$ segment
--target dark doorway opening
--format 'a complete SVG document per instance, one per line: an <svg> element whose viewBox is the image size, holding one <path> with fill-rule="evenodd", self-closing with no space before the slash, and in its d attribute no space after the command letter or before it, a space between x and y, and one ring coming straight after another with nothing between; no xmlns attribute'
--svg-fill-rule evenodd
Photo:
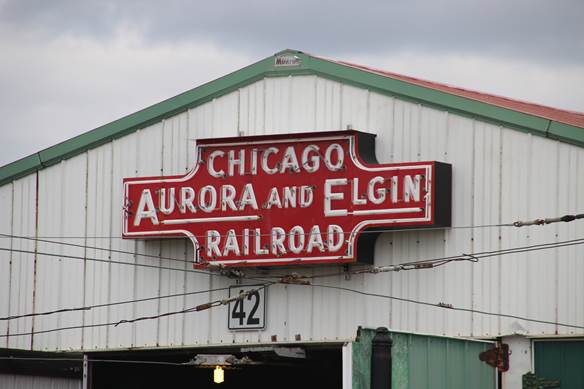
<svg viewBox="0 0 584 389"><path fill-rule="evenodd" d="M136 351L111 353L97 353L89 355L91 379L91 389L139 388L143 389L156 388L250 388L258 389L269 388L342 388L342 360L341 345L322 345L318 346L294 345L294 349L301 349L306 357L300 358L274 352L272 347L226 348L216 349ZM240 360L244 357L252 362L235 367L224 367L224 382L218 385L213 382L213 366L201 367L185 364L194 359L197 354L211 354L232 355Z"/></svg>

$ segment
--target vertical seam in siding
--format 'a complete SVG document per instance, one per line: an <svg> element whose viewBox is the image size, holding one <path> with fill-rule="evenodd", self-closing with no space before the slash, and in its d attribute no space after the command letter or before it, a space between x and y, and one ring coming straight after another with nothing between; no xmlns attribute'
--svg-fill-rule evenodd
<svg viewBox="0 0 584 389"><path fill-rule="evenodd" d="M62 302L63 293L62 286L64 282L63 276L64 270L68 265L63 263L62 259L58 257L57 262L58 266L56 296L57 294L57 306L62 306ZM59 232L58 236L64 236L65 214L65 196L60 196ZM60 191L65 187L66 173L66 167L69 162L62 160L59 166L60 176ZM55 343L57 351L60 348L62 336L60 331L54 333L56 339ZM57 327L62 327L62 318L59 314L56 319L57 321ZM59 254L62 256L66 246L58 245ZM50 190L47 186L47 192Z"/></svg>
<svg viewBox="0 0 584 389"><path fill-rule="evenodd" d="M236 107L237 116L236 114L237 120L236 124L237 132L237 136L241 136L245 135L241 133L240 118L241 120L241 88L237 88L237 109Z"/></svg>
<svg viewBox="0 0 584 389"><path fill-rule="evenodd" d="M135 142L136 146L135 169L135 175L138 176L140 175L140 154L139 152L141 143L141 139L140 135L144 132L138 130ZM132 294L131 298L135 300L137 293L138 275L137 266L132 267L133 277ZM130 333L131 341L130 346L133 347L137 346L136 342L137 338L137 330L138 324L135 322L130 324L130 328L131 334ZM134 254L132 256L135 265L138 261L138 241L134 240L133 249ZM132 317L137 317L137 304L131 304L132 308Z"/></svg>
<svg viewBox="0 0 584 389"><path fill-rule="evenodd" d="M559 297L560 290L559 289L559 275L560 269L559 264L560 252L559 248L554 249L555 255L555 277L554 281L555 301L554 313L555 323L559 322L559 306L560 302ZM559 188L560 178L560 151L561 145L559 141L556 141L556 171L555 180L556 178L555 187L556 191L555 200L556 205L555 214L560 215L560 192ZM555 234L555 241L559 242L559 224L554 224ZM558 324L555 324L554 329L555 334L559 334L559 328ZM569 162L569 154L568 156L568 164Z"/></svg>
<svg viewBox="0 0 584 389"><path fill-rule="evenodd" d="M419 161L421 160L422 140L422 131L421 127L422 121L422 113L424 108L422 104L418 104L418 111L417 130L418 128L417 135L417 154L416 152L417 159L415 160Z"/></svg>
<svg viewBox="0 0 584 389"><path fill-rule="evenodd" d="M190 110L187 110L186 115L186 133L185 133L187 140L187 151L185 155L186 161L186 169L188 172L190 163L189 159L189 152L188 152L190 120ZM181 321L181 345L185 346L186 332L186 318ZM183 275L183 293L186 293L187 289L187 271ZM185 261L187 258L187 253L189 241L185 239L184 242L184 253ZM182 308L186 310L186 305L187 299L185 294L182 299ZM185 268L186 270L189 263L185 262Z"/></svg>
<svg viewBox="0 0 584 389"><path fill-rule="evenodd" d="M189 171L190 164L189 157L190 142L192 142L193 141L189 138L190 118L190 110L186 110L185 117L186 126L185 133L186 138L185 141L186 150L185 151L185 156L186 160L185 167L185 172Z"/></svg>
<svg viewBox="0 0 584 389"><path fill-rule="evenodd" d="M86 151L85 182L85 211L84 234L84 249L83 247L84 255L83 270L82 293L82 306L86 306L86 294L87 272L87 265L88 225L88 207L89 165L89 151ZM84 350L85 338L85 329L81 329L81 345L80 349ZM85 325L86 323L86 312L84 309L82 312L82 324Z"/></svg>
<svg viewBox="0 0 584 389"><path fill-rule="evenodd" d="M39 171L37 170L35 174L35 232L34 255L33 280L32 303L32 311L34 314L36 305L35 302L36 298L37 270L38 248L38 234L39 214L38 210L39 204ZM35 316L33 316L31 322L31 331L30 350L33 350L34 344L34 336Z"/></svg>
<svg viewBox="0 0 584 389"><path fill-rule="evenodd" d="M444 162L449 162L448 150L449 142L450 122L449 113L448 111L444 111L445 130L443 154ZM442 334L445 335L448 331L448 313L444 309L441 314L443 327L442 330ZM442 277L442 288L441 295L445 297L446 295L446 286L448 283L446 271L443 270L441 273ZM450 242L445 242L444 247L445 255L447 250L448 244ZM455 179L455 175L453 174L452 184L455 185L456 183ZM451 231L447 231L447 238L451 238ZM453 190L451 196L454 196Z"/></svg>
<svg viewBox="0 0 584 389"><path fill-rule="evenodd" d="M529 316L533 313L530 312L530 281L532 278L532 270L529 264L531 261L531 253L527 251L524 263L524 269L526 274L524 287L526 291L522 291L525 295L525 301L523 302L525 307L525 312L521 312L524 316ZM530 193L531 187L535 172L535 169L531 169L527 168L531 171L526 176L526 187L529 194L527 200L527 214L523 215L523 217L527 217L532 213L534 206L534 197L533 193ZM527 144L528 149L527 158L528 166L534 166L533 143L533 134L527 134L529 140ZM526 245L531 245L531 235L527 229ZM529 326L529 332L533 333L533 327ZM521 324L525 327L526 325L525 321Z"/></svg>
<svg viewBox="0 0 584 389"><path fill-rule="evenodd" d="M499 125L499 166L498 177L499 181L498 196L498 225L503 223L503 183L503 159L504 151L503 132L503 128ZM500 257L496 259L496 261L498 267L497 272L498 299L497 306L500 313L502 304L502 296L502 261ZM502 250L502 228L500 225L497 229L498 236L497 245L497 250ZM497 335L501 335L502 331L502 320L501 316L497 316Z"/></svg>
<svg viewBox="0 0 584 389"><path fill-rule="evenodd" d="M11 236L14 235L14 181L9 185L11 185L11 210L10 233L11 237L10 238L9 264L8 291L8 299L7 312L9 316L11 312L12 278L13 249L14 247L14 238ZM8 321L6 331L6 348L8 348L9 342L10 325L10 321Z"/></svg>
<svg viewBox="0 0 584 389"><path fill-rule="evenodd" d="M263 85L262 91L263 93L263 99L262 97L263 103L263 123L262 134L265 134L266 128L266 124L267 108L266 103L267 87L267 83L265 78L264 77L262 81Z"/></svg>
<svg viewBox="0 0 584 389"><path fill-rule="evenodd" d="M317 104L318 96L318 78L317 76L313 76L314 93L313 108L314 115L313 116L313 126L312 131L316 131L317 129L318 119L317 121L318 115L317 116L318 106L318 102Z"/></svg>
<svg viewBox="0 0 584 389"><path fill-rule="evenodd" d="M293 100L294 95L293 93L295 84L293 80L294 80L292 75L289 75L287 79L288 87L288 100L286 124L287 131L293 131L292 124L292 120Z"/></svg>
<svg viewBox="0 0 584 389"><path fill-rule="evenodd" d="M164 176L164 168L165 164L164 159L166 146L165 137L166 128L167 120L163 119L161 125L161 160L160 171L162 176ZM156 324L156 346L158 347L160 343L161 333L161 322L162 318L157 318L155 322ZM160 297L161 293L162 275L163 271L160 268L157 273L158 273L158 279L157 296ZM159 241L158 250L158 266L162 268L162 246L163 242ZM159 316L161 312L161 299L157 299L156 302L157 307L156 309ZM174 133L174 126L171 126L171 144L172 142L172 137ZM173 154L171 152L169 155Z"/></svg>
<svg viewBox="0 0 584 389"><path fill-rule="evenodd" d="M343 105L344 97L343 99L344 88L344 84L342 83L340 83L339 90L339 126L341 130L343 126Z"/></svg>
<svg viewBox="0 0 584 389"><path fill-rule="evenodd" d="M357 129L359 130L363 130L368 131L370 126L370 105L371 93L369 89L367 89L366 92L366 129Z"/></svg>
<svg viewBox="0 0 584 389"><path fill-rule="evenodd" d="M475 217L474 213L475 203L476 177L476 120L472 118L472 134L471 169L471 200L470 223L471 226L475 226ZM470 279L471 301L471 307L475 310L475 284L474 280L475 274L475 265L470 266L471 275ZM475 233L475 229L471 227L470 231L471 236L470 241L470 251L471 253L475 251L474 243ZM474 322L475 316L471 311L470 316L470 335L473 336L474 330Z"/></svg>
<svg viewBox="0 0 584 389"><path fill-rule="evenodd" d="M113 225L113 219L111 211L109 213L109 234L108 232L109 240L109 245L108 258L111 262L108 262L108 267L107 271L108 275L107 302L111 302L112 294L111 282L112 278L112 268L111 259L113 236L112 237ZM114 185L114 173L115 151L115 140L111 140L111 153L110 176L110 206L113 207L114 205L113 191ZM109 347L111 326L107 326L105 336L105 348ZM111 307L106 308L106 322L110 322L111 312Z"/></svg>

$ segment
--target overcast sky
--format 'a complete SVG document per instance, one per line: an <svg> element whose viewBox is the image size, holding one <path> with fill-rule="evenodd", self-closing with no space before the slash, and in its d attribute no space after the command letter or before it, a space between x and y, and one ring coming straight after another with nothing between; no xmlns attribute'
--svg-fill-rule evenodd
<svg viewBox="0 0 584 389"><path fill-rule="evenodd" d="M354 62L431 80L567 109L584 112L584 0L470 0L448 1L433 0L337 1L274 0L236 1L121 0L117 1L48 0L0 0L0 166L187 90L287 48Z"/></svg>

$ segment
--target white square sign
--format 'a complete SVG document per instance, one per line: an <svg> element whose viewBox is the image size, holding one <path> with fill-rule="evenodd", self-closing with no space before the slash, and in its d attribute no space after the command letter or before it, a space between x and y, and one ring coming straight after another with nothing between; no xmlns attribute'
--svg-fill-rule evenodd
<svg viewBox="0 0 584 389"><path fill-rule="evenodd" d="M236 301L230 302L228 306L228 330L253 330L265 328L265 318L266 314L265 309L266 288L261 285L236 285L229 288L229 296L234 297L251 290L255 290L244 298Z"/></svg>

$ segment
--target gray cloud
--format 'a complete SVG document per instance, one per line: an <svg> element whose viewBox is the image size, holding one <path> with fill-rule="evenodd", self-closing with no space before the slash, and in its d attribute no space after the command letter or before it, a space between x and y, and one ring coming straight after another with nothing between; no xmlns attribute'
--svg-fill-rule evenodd
<svg viewBox="0 0 584 389"><path fill-rule="evenodd" d="M139 31L151 42L171 42L203 39L230 49L244 48L249 52L260 55L287 47L297 48L327 55L338 54L388 53L406 50L424 50L437 53L460 52L532 59L547 62L581 62L584 58L584 2L580 0L551 1L547 0L433 1L411 0L383 1L369 0L357 2L296 0L292 1L255 0L251 1L192 1L166 0L163 5L158 1L141 1L135 0L90 2L70 0L12 0L6 2L0 13L0 21L22 29L45 29L51 34L80 34L106 39L123 27Z"/></svg>
<svg viewBox="0 0 584 389"><path fill-rule="evenodd" d="M342 59L460 86L575 110L584 111L584 2L580 0L553 1L549 0L432 1L410 0L345 2L296 0L208 1L87 0L0 0L0 148L0 166L201 84L285 48L295 48L319 55Z"/></svg>

